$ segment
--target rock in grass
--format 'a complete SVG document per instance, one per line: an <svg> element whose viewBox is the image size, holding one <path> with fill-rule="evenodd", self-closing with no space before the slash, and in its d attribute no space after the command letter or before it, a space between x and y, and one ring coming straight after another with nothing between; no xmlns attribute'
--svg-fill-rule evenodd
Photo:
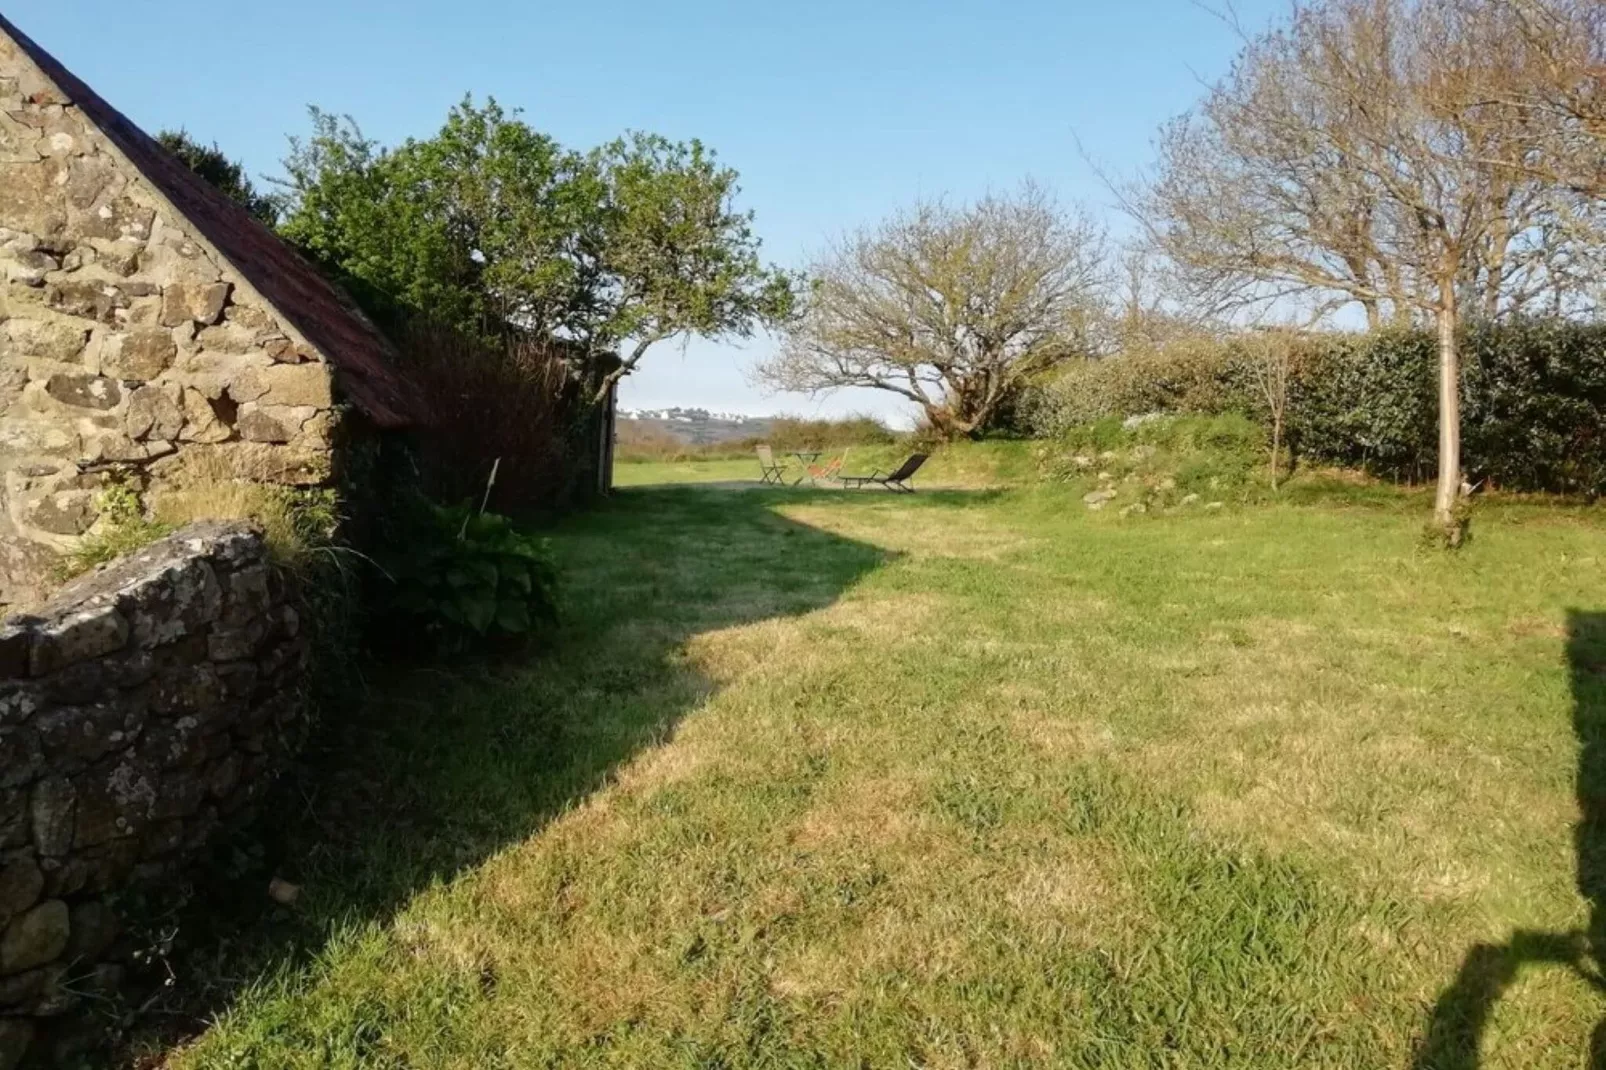
<svg viewBox="0 0 1606 1070"><path fill-rule="evenodd" d="M1084 495L1082 499L1089 509L1094 509L1102 508L1107 502L1116 497L1117 492L1114 488L1091 491Z"/></svg>

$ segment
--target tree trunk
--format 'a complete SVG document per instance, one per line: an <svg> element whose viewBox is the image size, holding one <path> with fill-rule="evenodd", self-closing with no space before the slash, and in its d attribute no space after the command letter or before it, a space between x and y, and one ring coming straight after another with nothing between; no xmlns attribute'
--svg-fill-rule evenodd
<svg viewBox="0 0 1606 1070"><path fill-rule="evenodd" d="M1270 481L1271 489L1275 492L1278 486L1279 466L1279 457L1281 450L1282 416L1281 411L1274 411L1273 420L1270 468Z"/></svg>
<svg viewBox="0 0 1606 1070"><path fill-rule="evenodd" d="M1439 440L1438 479L1434 510L1434 523L1451 546L1458 545L1462 534L1457 507L1461 488L1459 392L1459 358L1456 335L1457 313L1452 282L1441 287L1441 302L1436 314L1439 342Z"/></svg>

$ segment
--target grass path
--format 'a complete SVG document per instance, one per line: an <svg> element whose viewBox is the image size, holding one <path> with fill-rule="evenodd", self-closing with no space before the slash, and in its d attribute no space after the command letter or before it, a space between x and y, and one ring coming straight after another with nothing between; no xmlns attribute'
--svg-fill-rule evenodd
<svg viewBox="0 0 1606 1070"><path fill-rule="evenodd" d="M1416 552L1417 506L1281 506L1123 520L1054 490L886 496L676 489L635 489L556 532L568 597L566 634L554 652L518 670L400 683L353 725L314 834L297 843L307 905L291 924L308 950L239 993L219 1024L171 1060L178 1067L1004 1067L1577 1067L1606 1005L1590 978L1591 907L1603 901L1606 674L1606 528L1592 514L1518 506L1484 511L1473 544L1455 558Z"/></svg>
<svg viewBox="0 0 1606 1070"><path fill-rule="evenodd" d="M923 487L976 488L1008 486L1029 482L1038 476L1034 442L1002 441L970 442L939 449L916 477L916 484ZM737 457L687 458L676 460L626 460L615 463L614 483L619 488L710 483L759 485L759 465L753 455ZM843 470L849 474L867 474L876 470L891 472L911 453L912 446L890 446L856 446L825 451L820 458L821 464L839 456L846 457ZM796 456L777 450L776 459L787 467L786 484L794 482L804 471Z"/></svg>

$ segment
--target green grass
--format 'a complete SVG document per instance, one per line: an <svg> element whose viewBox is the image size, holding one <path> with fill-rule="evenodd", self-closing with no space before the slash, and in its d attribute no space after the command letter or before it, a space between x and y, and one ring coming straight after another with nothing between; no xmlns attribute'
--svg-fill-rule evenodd
<svg viewBox="0 0 1606 1070"><path fill-rule="evenodd" d="M1595 512L1531 504L1482 507L1471 544L1454 557L1417 551L1423 498L1375 490L1340 498L1306 486L1295 503L1128 516L1085 510L1074 487L894 495L669 488L632 490L553 532L566 589L566 628L554 650L524 666L405 678L341 721L329 769L285 827L288 875L306 887L296 915L279 921L278 966L243 968L218 1024L170 1059L175 1067L1437 1067L1577 1067L1605 1008L1586 936L1603 934L1606 790L1606 526Z"/></svg>
<svg viewBox="0 0 1606 1070"><path fill-rule="evenodd" d="M1038 475L1038 444L1022 441L963 442L938 448L916 477L916 486L973 488L1014 485L1034 481ZM754 455L736 458L654 461L618 461L614 469L614 485L621 487L707 483L759 483L759 465ZM919 447L910 445L870 445L846 447L843 471L848 474L867 474L877 469L889 473ZM798 459L783 450L775 450L776 460L785 462L788 472L786 482L791 483L803 472ZM845 453L841 448L824 451L818 462L823 464Z"/></svg>
<svg viewBox="0 0 1606 1070"><path fill-rule="evenodd" d="M618 487L670 484L758 481L759 465L754 457L738 459L704 459L669 461L617 461L614 467L614 484Z"/></svg>

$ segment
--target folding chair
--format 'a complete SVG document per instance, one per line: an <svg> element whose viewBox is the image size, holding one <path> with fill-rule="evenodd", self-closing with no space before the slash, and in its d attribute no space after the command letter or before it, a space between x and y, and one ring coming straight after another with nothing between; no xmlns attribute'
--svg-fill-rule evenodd
<svg viewBox="0 0 1606 1070"><path fill-rule="evenodd" d="M755 448L761 468L761 484L768 485L783 485L784 464L775 461L771 448L767 445L760 445Z"/></svg>

